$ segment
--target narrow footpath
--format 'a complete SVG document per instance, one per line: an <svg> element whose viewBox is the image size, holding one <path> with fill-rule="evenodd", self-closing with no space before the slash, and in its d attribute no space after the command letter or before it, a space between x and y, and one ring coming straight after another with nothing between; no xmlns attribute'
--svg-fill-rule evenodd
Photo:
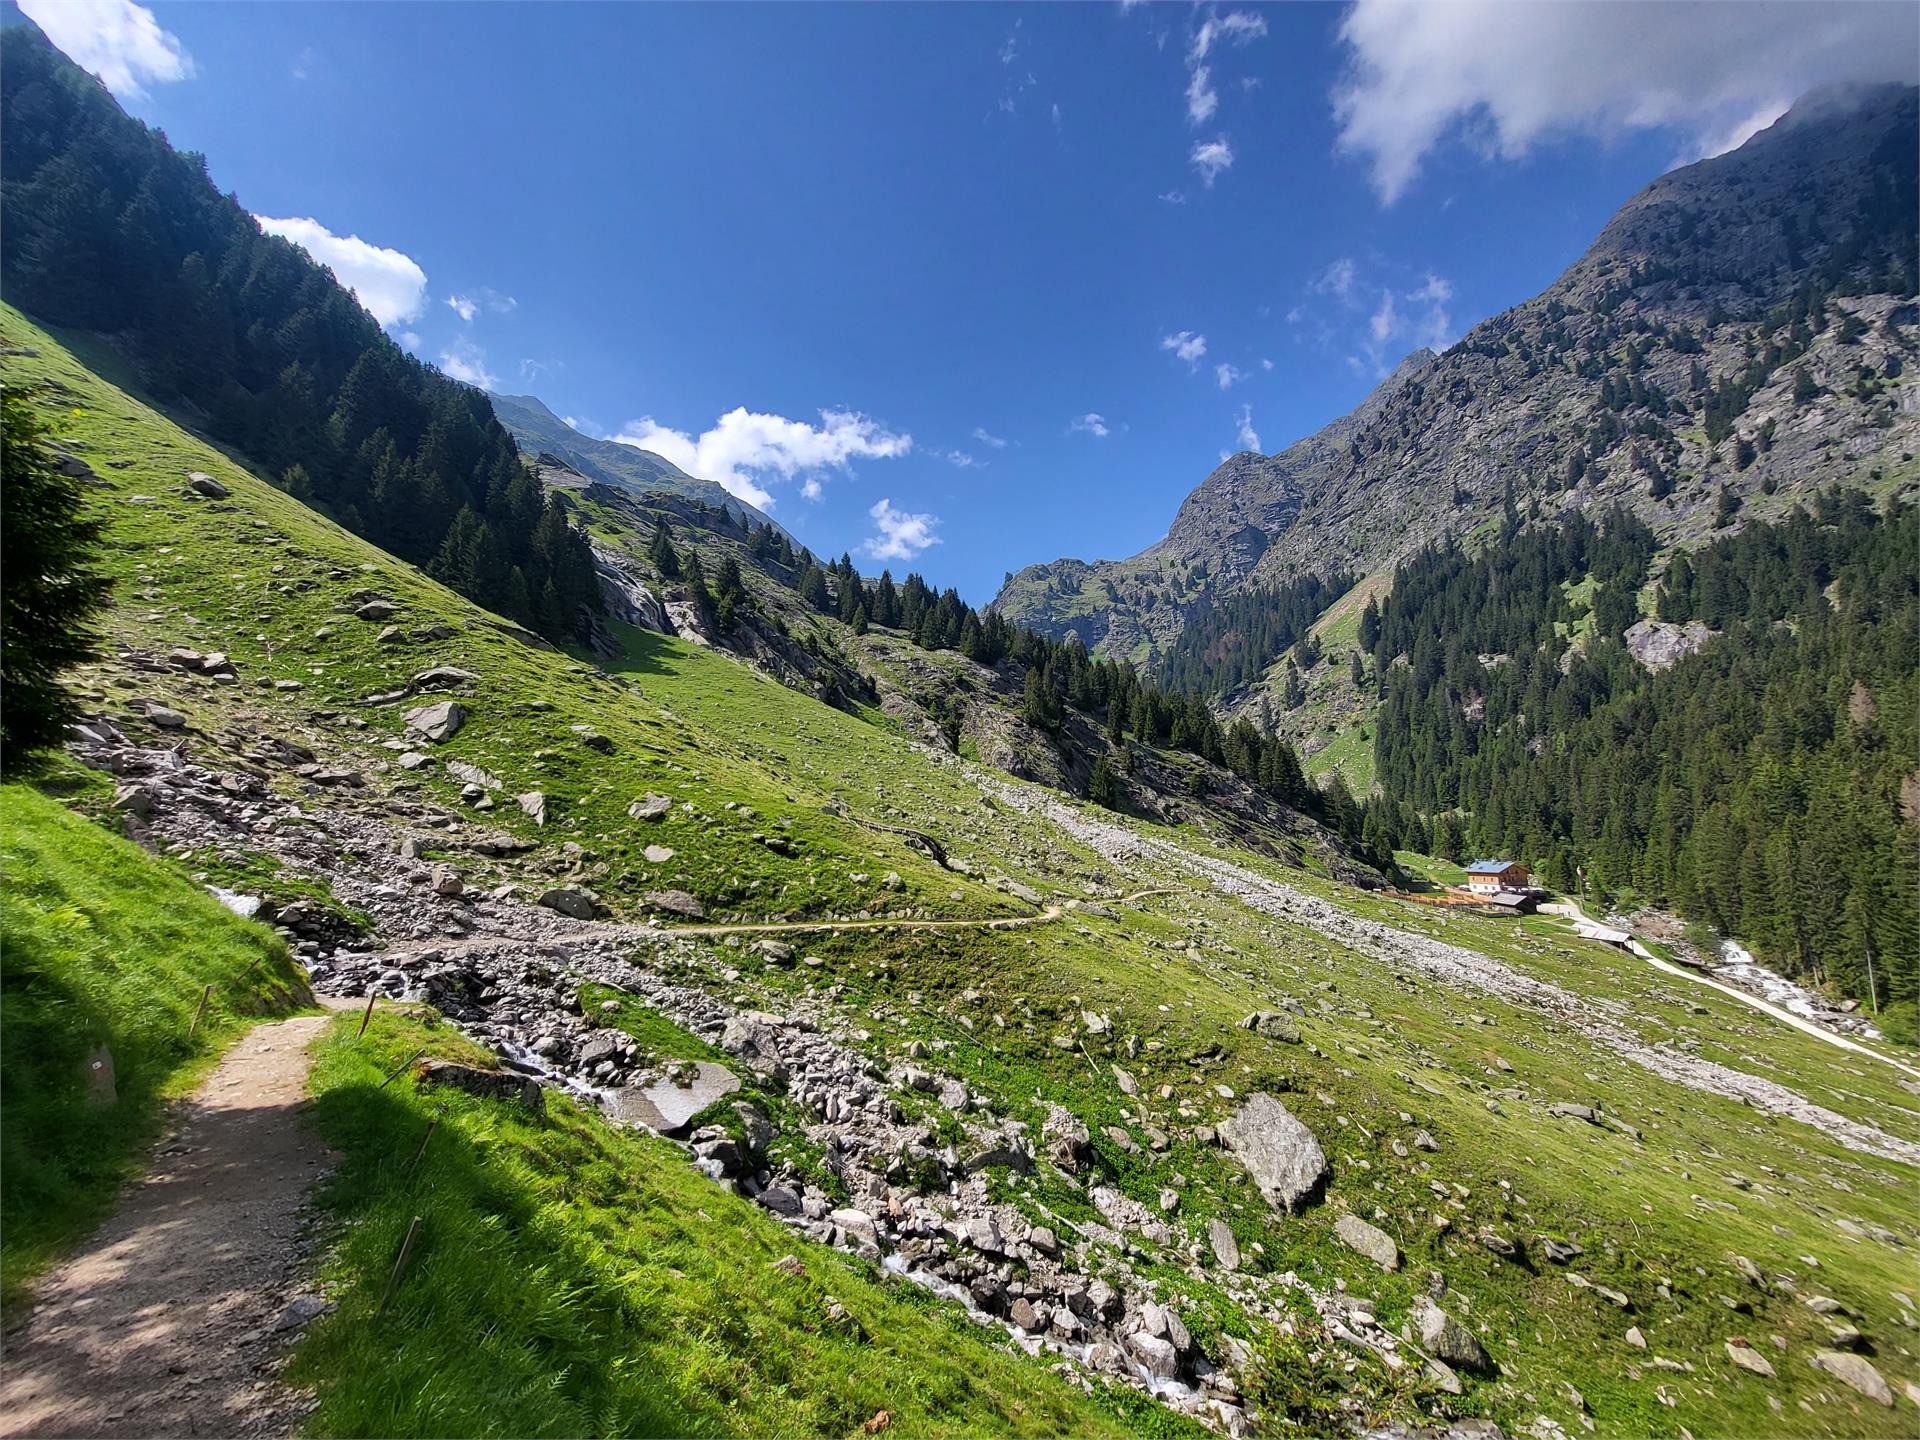
<svg viewBox="0 0 1920 1440"><path fill-rule="evenodd" d="M292 1433L303 1411L302 1397L273 1381L271 1360L306 1307L295 1302L306 1198L335 1158L304 1123L311 1044L332 1018L320 1014L261 1024L236 1043L200 1090L181 1107L147 1174L130 1185L102 1229L37 1285L38 1304L20 1328L7 1336L0 1378L0 1436L266 1436Z"/></svg>

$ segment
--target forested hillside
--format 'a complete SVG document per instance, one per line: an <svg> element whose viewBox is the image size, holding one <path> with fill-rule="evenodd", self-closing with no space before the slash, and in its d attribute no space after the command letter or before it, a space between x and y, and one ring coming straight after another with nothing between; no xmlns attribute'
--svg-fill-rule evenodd
<svg viewBox="0 0 1920 1440"><path fill-rule="evenodd" d="M203 157L175 152L165 135L126 115L101 84L54 49L34 26L18 24L0 28L0 221L0 274L10 301L49 324L102 334L136 375L143 390L343 524L506 616L556 637L573 632L581 612L599 608L589 550L531 476L482 393L447 378L400 349L334 277L289 241L266 234L237 200L216 190Z"/></svg>
<svg viewBox="0 0 1920 1440"><path fill-rule="evenodd" d="M1382 787L1408 805L1401 820L1462 810L1469 848L1545 862L1547 883L1572 890L1581 865L1590 883L1709 922L1788 975L1832 982L1862 1000L1912 1002L1919 984L1915 825L1920 816L1915 727L1920 650L1920 508L1898 501L1879 510L1858 491L1834 491L1775 523L1757 522L1696 552L1676 552L1658 578L1657 615L1692 652L1667 668L1648 669L1623 642L1655 547L1646 526L1619 511L1597 526L1582 517L1522 530L1511 524L1478 554L1456 545L1429 548L1400 568L1385 606L1363 618L1361 633L1385 682L1374 744Z"/></svg>

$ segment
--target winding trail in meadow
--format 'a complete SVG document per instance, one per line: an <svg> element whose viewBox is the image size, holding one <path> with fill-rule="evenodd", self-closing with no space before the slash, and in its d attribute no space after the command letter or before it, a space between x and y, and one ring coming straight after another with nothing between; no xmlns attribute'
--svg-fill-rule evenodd
<svg viewBox="0 0 1920 1440"><path fill-rule="evenodd" d="M179 1107L147 1173L131 1184L102 1228L36 1286L37 1302L25 1321L6 1337L4 1370L0 1372L0 1436L266 1436L292 1433L305 1409L304 1398L274 1380L274 1360L293 1326L287 1308L299 1288L308 1193L336 1158L305 1123L310 1047L332 1018L324 1013L259 1024L235 1044L199 1090Z"/></svg>

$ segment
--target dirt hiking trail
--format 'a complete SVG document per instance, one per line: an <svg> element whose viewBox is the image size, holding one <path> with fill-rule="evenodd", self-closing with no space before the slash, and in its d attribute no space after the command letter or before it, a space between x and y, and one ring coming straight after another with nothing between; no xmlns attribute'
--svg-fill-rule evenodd
<svg viewBox="0 0 1920 1440"><path fill-rule="evenodd" d="M261 1024L236 1043L197 1093L179 1107L147 1174L131 1183L103 1227L37 1285L38 1303L26 1321L6 1337L0 1364L0 1436L252 1436L290 1433L304 1410L304 1398L273 1381L270 1363L302 1313L319 1305L310 1295L296 1305L306 1195L335 1158L304 1124L310 1045L332 1018L323 1014Z"/></svg>

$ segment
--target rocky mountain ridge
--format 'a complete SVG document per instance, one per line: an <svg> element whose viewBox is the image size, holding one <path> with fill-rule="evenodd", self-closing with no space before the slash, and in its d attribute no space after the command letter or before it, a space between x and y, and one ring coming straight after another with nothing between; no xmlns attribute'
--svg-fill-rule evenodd
<svg viewBox="0 0 1920 1440"><path fill-rule="evenodd" d="M1212 596L1314 570L1379 574L1428 541L1469 532L1499 512L1507 497L1545 514L1628 505L1670 543L1689 544L1710 535L1721 486L1765 516L1832 482L1849 481L1882 493L1920 483L1920 396L1905 373L1914 342L1916 91L1898 86L1810 97L1737 151L1663 175L1624 206L1585 253L1544 293L1477 325L1443 355L1413 354L1354 411L1274 456L1234 455L1185 499L1165 540L1127 561L1060 561L1019 571L993 604L1011 619L1057 637L1071 631L1100 651L1149 661Z"/></svg>

